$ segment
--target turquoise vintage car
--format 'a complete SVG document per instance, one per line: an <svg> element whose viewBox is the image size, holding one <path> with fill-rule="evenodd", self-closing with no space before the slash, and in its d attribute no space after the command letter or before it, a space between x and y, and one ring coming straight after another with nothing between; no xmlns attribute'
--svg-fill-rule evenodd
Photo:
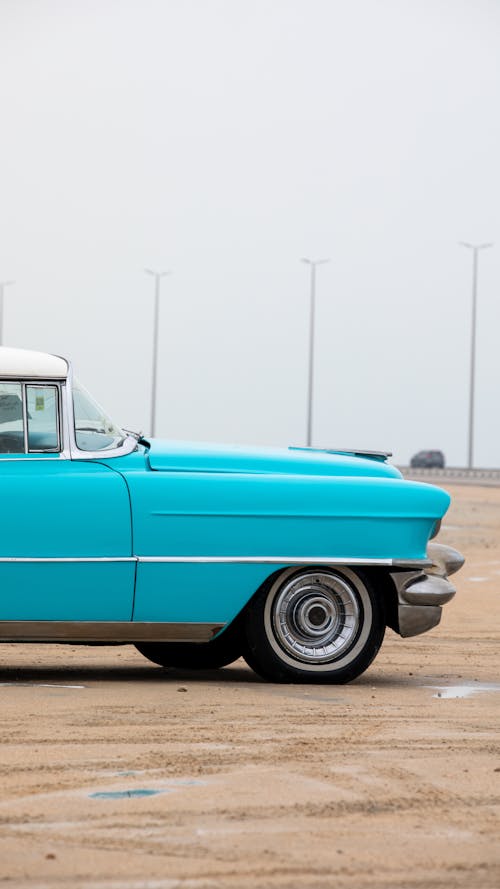
<svg viewBox="0 0 500 889"><path fill-rule="evenodd" d="M151 440L116 426L73 376L70 364L62 358L39 352L0 348L0 641L132 643L156 665L193 668L217 668L242 656L259 675L274 681L347 682L362 673L377 655L387 625L404 637L422 633L439 623L442 607L456 592L446 576L459 569L464 559L453 549L428 542L436 535L450 500L448 493L429 485L406 481L381 452L294 448L275 450Z"/></svg>

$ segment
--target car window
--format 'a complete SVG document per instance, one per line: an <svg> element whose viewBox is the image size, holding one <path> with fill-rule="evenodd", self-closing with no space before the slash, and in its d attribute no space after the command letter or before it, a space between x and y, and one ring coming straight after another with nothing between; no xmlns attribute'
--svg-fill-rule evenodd
<svg viewBox="0 0 500 889"><path fill-rule="evenodd" d="M23 399L22 394L22 387L20 383L0 382L0 453L24 453L24 448Z"/></svg>
<svg viewBox="0 0 500 889"><path fill-rule="evenodd" d="M17 454L55 452L60 452L58 387L53 385L42 385L0 381L0 454Z"/></svg>
<svg viewBox="0 0 500 889"><path fill-rule="evenodd" d="M111 420L80 383L75 380L73 384L73 398L75 433L76 444L79 449L85 451L93 451L113 449L121 446L126 438L123 431Z"/></svg>
<svg viewBox="0 0 500 889"><path fill-rule="evenodd" d="M58 451L60 448L58 426L58 415L57 402L58 390L56 386L27 385L26 389L27 397L28 452L49 451Z"/></svg>

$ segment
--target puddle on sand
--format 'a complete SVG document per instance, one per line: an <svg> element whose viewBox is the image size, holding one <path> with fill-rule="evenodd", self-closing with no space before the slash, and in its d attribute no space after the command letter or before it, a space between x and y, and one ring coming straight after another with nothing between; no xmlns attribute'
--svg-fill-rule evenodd
<svg viewBox="0 0 500 889"><path fill-rule="evenodd" d="M483 582L487 582L489 579L489 577L479 576L472 576L474 577L470 577L466 578L467 581L472 582L479 582L477 583Z"/></svg>
<svg viewBox="0 0 500 889"><path fill-rule="evenodd" d="M472 696L478 692L500 692L500 684L493 684L495 683L485 684L476 683L473 685L449 686L434 686L429 685L424 687L435 690L434 698L448 699L467 698Z"/></svg>
<svg viewBox="0 0 500 889"><path fill-rule="evenodd" d="M108 799L137 798L149 797L163 793L171 792L167 789L160 790L150 789L134 789L134 790L99 792L89 794L89 798L94 799Z"/></svg>
<svg viewBox="0 0 500 889"><path fill-rule="evenodd" d="M180 788L195 786L205 786L205 782L193 779L177 779L169 782L159 788L153 789L140 788L128 790L116 791L101 791L88 794L89 798L94 799L113 799L140 798L149 797L160 794L170 793Z"/></svg>

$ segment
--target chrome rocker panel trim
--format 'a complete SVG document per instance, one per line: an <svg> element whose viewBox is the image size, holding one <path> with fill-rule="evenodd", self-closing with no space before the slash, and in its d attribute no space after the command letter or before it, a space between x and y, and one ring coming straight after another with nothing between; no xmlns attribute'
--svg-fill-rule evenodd
<svg viewBox="0 0 500 889"><path fill-rule="evenodd" d="M129 643L150 641L155 642L186 642L201 643L210 641L226 624L220 623L202 623L198 622L188 623L131 622L51 621L0 621L0 642L16 641L31 642L91 642Z"/></svg>

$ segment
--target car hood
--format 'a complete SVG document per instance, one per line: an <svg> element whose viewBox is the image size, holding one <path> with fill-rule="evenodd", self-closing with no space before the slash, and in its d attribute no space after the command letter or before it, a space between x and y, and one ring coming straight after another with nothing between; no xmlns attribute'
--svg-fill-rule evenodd
<svg viewBox="0 0 500 889"><path fill-rule="evenodd" d="M147 455L150 468L154 471L189 471L193 472L279 474L331 476L359 476L401 478L401 473L395 467L387 463L384 455L377 452L370 454L353 451L336 451L328 449L294 448L273 449L234 445L224 445L196 442L185 442L152 440Z"/></svg>

